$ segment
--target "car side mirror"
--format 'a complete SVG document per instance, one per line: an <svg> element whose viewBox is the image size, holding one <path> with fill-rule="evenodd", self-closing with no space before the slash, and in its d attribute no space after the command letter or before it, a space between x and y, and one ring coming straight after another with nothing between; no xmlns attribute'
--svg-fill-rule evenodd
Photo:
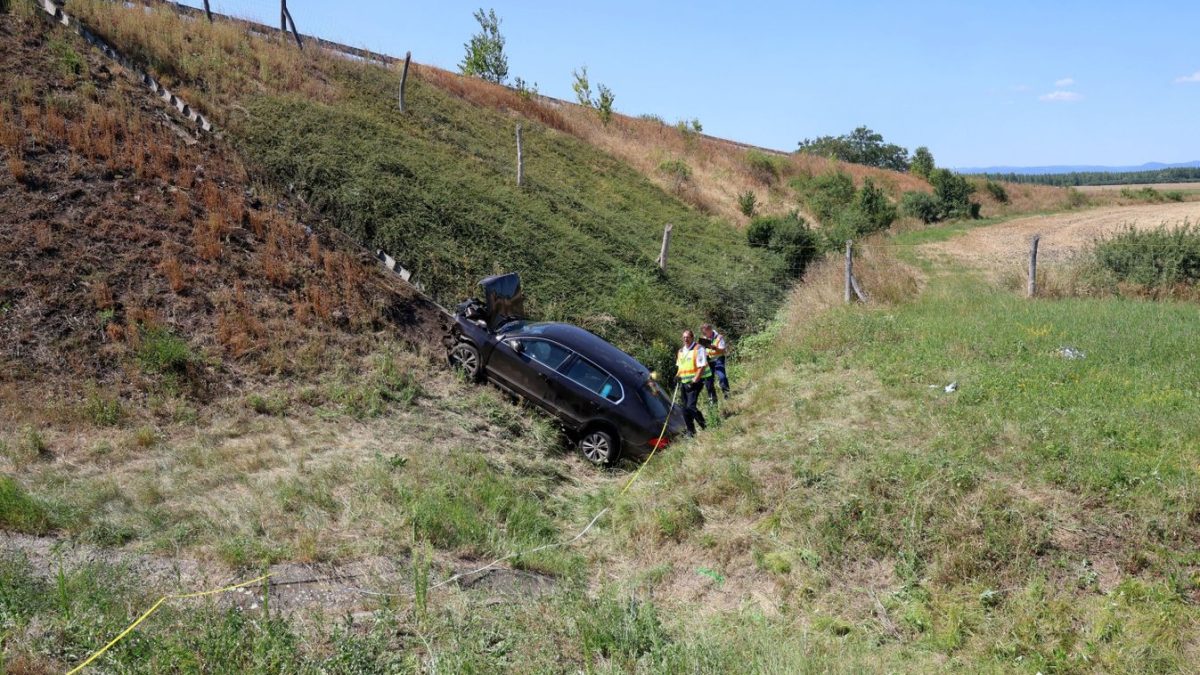
<svg viewBox="0 0 1200 675"><path fill-rule="evenodd" d="M518 340L513 339L505 341L509 347L513 349L516 353L521 354L525 351L523 343Z"/></svg>

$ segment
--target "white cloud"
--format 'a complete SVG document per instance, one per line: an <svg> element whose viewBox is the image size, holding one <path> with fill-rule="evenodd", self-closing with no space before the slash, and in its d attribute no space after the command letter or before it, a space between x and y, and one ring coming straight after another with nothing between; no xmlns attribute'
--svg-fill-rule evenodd
<svg viewBox="0 0 1200 675"><path fill-rule="evenodd" d="M1060 79L1055 82L1055 86L1058 88L1062 88L1069 87L1075 84L1075 79L1068 77Z"/></svg>
<svg viewBox="0 0 1200 675"><path fill-rule="evenodd" d="M1046 102L1076 102L1084 98L1076 92L1061 90L1056 91L1039 96L1039 100Z"/></svg>
<svg viewBox="0 0 1200 675"><path fill-rule="evenodd" d="M1177 84L1194 83L1200 83L1200 70L1190 75L1178 77L1173 81Z"/></svg>

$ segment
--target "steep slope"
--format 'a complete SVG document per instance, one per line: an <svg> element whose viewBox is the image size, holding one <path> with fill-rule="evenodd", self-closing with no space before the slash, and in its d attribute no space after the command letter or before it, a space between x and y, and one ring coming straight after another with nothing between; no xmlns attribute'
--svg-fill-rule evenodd
<svg viewBox="0 0 1200 675"><path fill-rule="evenodd" d="M760 326L776 305L792 274L779 254L749 247L732 224L709 217L655 186L631 167L562 131L566 122L552 110L509 93L513 106L475 104L435 85L427 69L418 67L407 88L408 111L401 115L394 102L399 73L392 68L254 37L231 23L187 20L161 5L149 9L85 0L72 6L95 30L143 62L229 132L253 170L279 189L292 188L329 222L363 243L390 251L438 298L450 302L472 291L476 278L502 270L520 271L528 285L527 295L539 316L575 320L647 360L664 368L679 328L709 317L736 333ZM524 125L527 186L515 186L515 124ZM664 225L674 225L671 260L664 274L656 266Z"/></svg>

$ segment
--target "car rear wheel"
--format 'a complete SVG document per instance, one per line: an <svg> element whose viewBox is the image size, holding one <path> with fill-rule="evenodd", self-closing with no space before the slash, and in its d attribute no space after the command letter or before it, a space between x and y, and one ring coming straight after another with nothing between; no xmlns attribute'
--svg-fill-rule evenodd
<svg viewBox="0 0 1200 675"><path fill-rule="evenodd" d="M578 443L579 449L588 460L599 465L610 464L616 459L618 452L617 440L612 433L602 429L591 429L582 436Z"/></svg>
<svg viewBox="0 0 1200 675"><path fill-rule="evenodd" d="M449 351L448 358L451 366L464 374L470 382L480 382L482 371L480 353L475 346L467 342L457 342Z"/></svg>

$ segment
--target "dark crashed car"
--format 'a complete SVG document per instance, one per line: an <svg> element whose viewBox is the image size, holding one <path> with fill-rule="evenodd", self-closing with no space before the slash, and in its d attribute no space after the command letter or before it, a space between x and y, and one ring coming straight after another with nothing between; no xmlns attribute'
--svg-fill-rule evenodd
<svg viewBox="0 0 1200 675"><path fill-rule="evenodd" d="M487 278L480 282L484 300L470 299L457 306L453 323L445 339L449 362L474 382L489 380L503 389L534 404L557 418L588 460L598 464L610 464L623 454L639 456L666 445L686 428L679 409L672 410L670 397L644 365L603 339L579 327L565 323L529 321L524 315L520 278L515 273Z"/></svg>

